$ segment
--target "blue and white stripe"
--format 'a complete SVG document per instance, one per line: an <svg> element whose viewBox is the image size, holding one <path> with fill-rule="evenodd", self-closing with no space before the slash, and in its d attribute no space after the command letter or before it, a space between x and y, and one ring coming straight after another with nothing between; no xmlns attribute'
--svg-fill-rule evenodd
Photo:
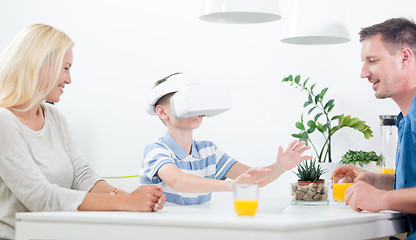
<svg viewBox="0 0 416 240"><path fill-rule="evenodd" d="M210 201L211 197L211 193L180 193L167 185L163 180L156 176L157 172L164 164L171 163L175 164L182 172L187 173L206 178L221 180L226 180L225 176L230 169L236 162L233 158L229 156L223 151L219 149L210 141L193 141L191 155L190 155L178 145L168 132L164 136L153 142L147 146L144 152L144 157L140 174L140 180L141 184L157 184L162 186L167 197L167 202L183 205L200 204Z"/></svg>

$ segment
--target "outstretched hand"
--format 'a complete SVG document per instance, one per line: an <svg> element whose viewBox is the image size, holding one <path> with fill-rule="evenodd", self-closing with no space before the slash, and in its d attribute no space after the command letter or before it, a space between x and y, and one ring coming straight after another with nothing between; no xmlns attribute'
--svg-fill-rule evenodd
<svg viewBox="0 0 416 240"><path fill-rule="evenodd" d="M267 183L266 179L265 178L257 179L261 176L259 175L266 173L271 172L271 169L267 168L262 168L254 167L256 168L251 168L244 173L240 175L235 179L234 184L256 184L262 187L263 186Z"/></svg>
<svg viewBox="0 0 416 240"><path fill-rule="evenodd" d="M285 170L289 170L295 167L303 161L305 160L312 159L312 156L302 156L303 153L310 148L309 146L305 146L305 142L304 141L298 142L297 140L293 140L286 149L284 152L283 149L280 145L279 148L277 157L276 162L278 166L279 167Z"/></svg>

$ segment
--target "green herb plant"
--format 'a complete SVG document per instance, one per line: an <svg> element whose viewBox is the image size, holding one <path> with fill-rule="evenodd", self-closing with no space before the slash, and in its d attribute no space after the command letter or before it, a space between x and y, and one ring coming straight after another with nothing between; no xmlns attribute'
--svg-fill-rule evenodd
<svg viewBox="0 0 416 240"><path fill-rule="evenodd" d="M298 74L294 79L292 75L290 75L281 81L283 82L288 82L292 86L306 92L307 94L307 100L303 106L307 111L307 116L309 119L304 118L304 114L301 115L300 121L296 122L296 127L301 132L291 135L301 141L305 141L307 145L311 145L315 152L318 162L332 162L331 153L331 147L332 145L331 140L333 135L342 128L347 127L360 131L366 139L368 139L373 136L371 128L363 121L357 118L353 118L349 115L345 116L344 114L331 116L331 112L335 105L335 100L331 99L327 101L324 97L328 90L327 88L317 92L315 88L316 84L308 85L309 78L301 82L301 78ZM325 140L319 150L313 143L310 137L315 132L320 132ZM338 120L338 124L336 124L335 120Z"/></svg>
<svg viewBox="0 0 416 240"><path fill-rule="evenodd" d="M323 174L327 172L327 170L326 169L322 169L320 164L316 164L316 160L307 160L297 166L297 172L298 173L294 172L298 177L300 181L318 181Z"/></svg>
<svg viewBox="0 0 416 240"><path fill-rule="evenodd" d="M357 151L349 150L348 152L343 155L341 161L339 162L346 165L349 164L358 165L361 167L371 162L375 162L377 166L382 167L383 164L381 155L377 155L374 151L369 152L363 151Z"/></svg>

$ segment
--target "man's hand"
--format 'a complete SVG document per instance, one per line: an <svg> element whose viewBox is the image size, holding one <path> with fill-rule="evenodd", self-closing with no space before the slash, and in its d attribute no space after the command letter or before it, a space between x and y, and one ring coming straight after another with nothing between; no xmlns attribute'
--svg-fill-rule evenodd
<svg viewBox="0 0 416 240"><path fill-rule="evenodd" d="M380 190L374 187L363 181L358 180L351 186L346 189L345 196L345 204L350 205L352 209L356 211L360 211L365 210L373 212L378 212L387 209L382 205L384 205L383 200L385 199L384 197L387 191Z"/></svg>
<svg viewBox="0 0 416 240"><path fill-rule="evenodd" d="M304 147L305 143L304 141L300 142L297 142L297 140L293 140L289 145L285 151L283 151L283 149L280 145L279 148L276 163L278 167L286 171L291 169L295 167L303 161L305 160L312 159L312 156L300 156L307 150L311 148L309 146L305 146Z"/></svg>
<svg viewBox="0 0 416 240"><path fill-rule="evenodd" d="M351 164L347 165L345 165L337 167L332 173L331 176L332 181L333 179L333 183L338 183L340 179L344 179L344 183L351 183L356 182L360 180L371 184L372 179L370 172L367 171Z"/></svg>

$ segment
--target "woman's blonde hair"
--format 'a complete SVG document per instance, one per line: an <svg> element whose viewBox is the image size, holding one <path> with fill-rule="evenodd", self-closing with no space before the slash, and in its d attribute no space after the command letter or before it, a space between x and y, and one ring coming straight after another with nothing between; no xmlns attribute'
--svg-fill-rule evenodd
<svg viewBox="0 0 416 240"><path fill-rule="evenodd" d="M64 57L66 52L75 44L66 34L59 30L48 25L42 24L33 24L20 31L5 50L0 55L0 107L10 108L24 111L33 107L43 101L55 85L61 71Z"/></svg>

